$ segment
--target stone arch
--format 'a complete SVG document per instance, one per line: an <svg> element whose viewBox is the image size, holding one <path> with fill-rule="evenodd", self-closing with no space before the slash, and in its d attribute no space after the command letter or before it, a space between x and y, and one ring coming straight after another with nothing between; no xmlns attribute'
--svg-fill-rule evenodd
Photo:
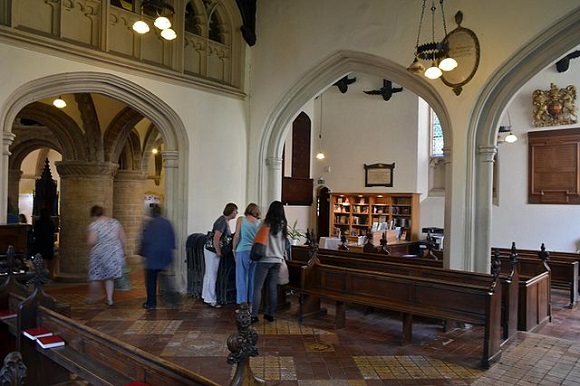
<svg viewBox="0 0 580 386"><path fill-rule="evenodd" d="M61 146L63 160L88 160L87 145L81 130L73 119L57 108L40 102L33 102L23 107L18 113L18 117L34 120L49 128Z"/></svg>
<svg viewBox="0 0 580 386"><path fill-rule="evenodd" d="M100 162L104 161L103 148L103 140L98 121L98 118L92 95L88 93L75 93L74 96L78 106L83 124L85 141L87 142L87 155L89 161L96 161Z"/></svg>
<svg viewBox="0 0 580 386"><path fill-rule="evenodd" d="M119 170L128 170L141 171L146 172L146 169L143 170L141 167L141 158L142 156L140 140L138 133L132 130L124 142L123 150L118 158Z"/></svg>
<svg viewBox="0 0 580 386"><path fill-rule="evenodd" d="M186 287L185 246L187 235L187 185L179 182L187 180L188 172L189 142L184 125L177 113L166 103L150 91L128 80L116 75L103 72L75 72L51 75L31 81L22 85L10 95L0 113L0 123L4 129L3 134L4 144L3 155L0 159L0 164L3 175L7 174L8 147L14 136L11 129L17 115L30 104L31 96L38 100L61 94L82 93L99 93L122 102L149 119L158 129L164 144L163 158L166 173L165 198L167 216L175 226L178 248L175 259L178 276L178 288L182 290ZM5 178L0 180L0 211L6 211L7 199L7 182Z"/></svg>
<svg viewBox="0 0 580 386"><path fill-rule="evenodd" d="M143 119L143 115L129 107L124 107L115 117L112 121L111 125L106 129L104 137L105 157L106 161L114 162L118 159L127 138L134 128L136 124Z"/></svg>
<svg viewBox="0 0 580 386"><path fill-rule="evenodd" d="M29 153L40 148L51 148L58 152L62 155L62 146L55 136L48 133L48 130L32 126L34 127L28 127L24 130L19 129L15 131L17 135L15 140L12 144L10 148L11 155L9 161L9 169L14 170L19 170L24 160Z"/></svg>
<svg viewBox="0 0 580 386"><path fill-rule="evenodd" d="M475 104L469 127L467 157L468 166L466 180L467 184L465 256L474 256L469 266L474 270L480 272L488 272L490 261L491 235L492 181L492 164L496 149L497 132L502 113L515 93L531 78L577 45L580 34L580 8L577 8L538 35L512 55L510 59L495 72L487 82Z"/></svg>
<svg viewBox="0 0 580 386"><path fill-rule="evenodd" d="M452 139L449 115L442 99L433 86L424 79L411 74L402 66L388 59L371 54L354 51L340 50L329 56L312 69L309 73L299 79L280 99L267 119L260 144L257 170L261 188L258 194L260 205L267 207L268 202L281 198L280 184L281 174L281 165L280 161L286 134L286 129L303 106L310 100L332 85L335 81L352 72L366 73L380 77L390 79L423 98L436 112L440 120L445 140L446 147L452 148ZM446 205L452 200L446 200ZM450 221L447 215L445 221Z"/></svg>

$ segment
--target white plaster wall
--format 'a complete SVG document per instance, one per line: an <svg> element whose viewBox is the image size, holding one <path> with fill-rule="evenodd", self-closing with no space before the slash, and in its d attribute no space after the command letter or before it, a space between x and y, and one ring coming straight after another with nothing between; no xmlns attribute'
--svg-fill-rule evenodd
<svg viewBox="0 0 580 386"><path fill-rule="evenodd" d="M243 207L246 193L247 122L244 102L239 98L177 85L154 78L146 78L130 71L120 70L112 66L103 65L103 67L15 47L0 40L0 100L0 108L6 110L6 98L23 84L49 75L82 71L104 72L117 75L137 84L153 93L174 109L184 123L189 143L180 145L189 147L188 180L183 182L188 188L188 207L186 211L188 227L187 233L205 232L221 213L226 203L232 201ZM35 96L30 94L30 102L35 101Z"/></svg>
<svg viewBox="0 0 580 386"><path fill-rule="evenodd" d="M295 0L291 2L280 0L258 2L257 34L259 43L253 49L251 122L250 149L249 189L259 189L259 167L264 161L257 150L261 134L276 106L288 100L287 91L298 85L304 76L319 67L324 60L339 50L350 50L377 55L398 63L404 70L412 60L420 9L420 1L392 0L364 0L353 2L341 2L339 7L334 0ZM577 0L561 0L556 3L526 0L471 2L451 0L445 2L449 30L456 26L450 21L459 9L465 14L462 26L473 30L479 38L482 56L476 76L467 84L459 97L439 81L432 82L418 94L423 97L428 87L433 87L445 103L450 125L444 128L452 146L451 186L446 193L449 201L448 222L456 234L447 244L456 256L464 256L468 229L465 221L468 165L467 154L467 135L473 107L482 89L494 71L516 51L530 42L533 37L578 6ZM347 190L353 190L350 184Z"/></svg>
<svg viewBox="0 0 580 386"><path fill-rule="evenodd" d="M354 73L349 77L357 77L357 81L349 86L347 93L343 94L335 87L329 88L322 96L322 134L325 159L319 160L314 159L314 175L324 177L326 186L335 192L417 192L417 154L418 150L417 111L417 96L408 90L393 94L389 101L384 101L380 95L366 95L364 91L380 89L383 84L383 79ZM396 164L393 175L393 187L365 187L365 174L364 165L376 163ZM393 87L400 87L394 83ZM317 151L315 146L313 153Z"/></svg>
<svg viewBox="0 0 580 386"><path fill-rule="evenodd" d="M558 87L562 88L573 84L580 91L580 59L572 59L569 70L563 73L558 73L554 65L550 66L526 83L512 100L509 106L512 128L518 139L516 143L499 145L499 205L493 208L492 246L509 247L514 240L518 248L539 249L542 242L550 250L555 250L576 252L580 247L580 233L579 229L580 205L543 205L527 203L528 175L528 149L527 132L580 127L580 124L544 127L536 128L533 124L533 115L532 94L535 89L550 90L550 83L555 83ZM505 112L502 124L508 125L507 116ZM575 105L580 105L578 98Z"/></svg>

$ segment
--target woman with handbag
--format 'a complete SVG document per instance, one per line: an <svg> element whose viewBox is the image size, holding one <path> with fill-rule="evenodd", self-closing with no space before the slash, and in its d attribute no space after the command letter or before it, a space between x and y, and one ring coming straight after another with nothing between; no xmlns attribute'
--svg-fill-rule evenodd
<svg viewBox="0 0 580 386"><path fill-rule="evenodd" d="M267 290L268 302L267 306L264 310L264 319L270 322L275 320L274 315L277 305L277 289L281 264L285 257L285 247L287 236L287 222L283 205L280 201L274 201L270 205L262 226L268 228L268 237L267 242L263 256L257 261L254 276L254 288L252 306L252 315L251 322L255 323L259 321L258 314L260 309L262 298L262 288L266 285Z"/></svg>
<svg viewBox="0 0 580 386"><path fill-rule="evenodd" d="M212 229L213 234L212 238L213 244L213 250L208 249L207 243L204 249L205 272L204 274L202 292L202 298L205 303L215 308L221 308L221 304L217 303L216 288L216 284L220 258L225 256L221 243L222 237L231 237L231 231L229 225L229 221L235 218L238 213L238 208L236 204L232 203L228 203L225 207L222 214L214 223Z"/></svg>
<svg viewBox="0 0 580 386"><path fill-rule="evenodd" d="M256 234L261 223L260 218L261 214L260 207L254 203L250 203L246 208L243 216L238 217L233 240L233 246L236 268L236 300L238 305L251 302L253 297L253 283L255 267L255 263L250 258L250 251Z"/></svg>

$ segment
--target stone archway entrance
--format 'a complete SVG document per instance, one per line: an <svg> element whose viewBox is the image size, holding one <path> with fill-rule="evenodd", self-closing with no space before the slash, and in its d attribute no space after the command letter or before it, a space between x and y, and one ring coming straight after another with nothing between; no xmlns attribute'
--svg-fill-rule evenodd
<svg viewBox="0 0 580 386"><path fill-rule="evenodd" d="M132 235L128 253L133 252L143 216L143 188L150 151L154 147L160 147L163 160L164 184L164 204L168 217L174 222L180 248L177 252L178 256L185 256L185 217L186 189L177 185L187 173L188 142L183 125L177 114L156 96L136 85L114 75L84 72L51 76L28 83L19 88L8 102L9 109L3 114L4 139L4 155L1 162L2 170L8 170L10 163L8 149L29 146L32 139L20 138L17 132L12 132L12 122L23 116L40 121L53 132L53 144L45 141L43 145L53 148L63 154L63 160L57 166L61 181L61 273L73 280L85 280L88 251L85 231L89 221L88 212L90 205L97 204L113 210ZM92 98L93 94L99 94L124 105L106 128L99 127L95 120L96 104ZM79 123L67 119L62 112L52 110L50 106L39 101L52 96L69 94L79 108L81 119ZM185 258L176 258L179 288L183 289L185 282L185 267L179 267ZM136 125L144 120L150 121L141 138L135 129ZM8 192L8 181L4 180L0 194L4 203ZM34 95L38 98L32 104L28 95Z"/></svg>

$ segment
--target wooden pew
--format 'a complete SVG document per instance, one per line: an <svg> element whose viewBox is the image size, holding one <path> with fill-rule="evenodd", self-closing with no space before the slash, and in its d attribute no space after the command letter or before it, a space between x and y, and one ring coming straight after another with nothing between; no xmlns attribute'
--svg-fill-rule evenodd
<svg viewBox="0 0 580 386"><path fill-rule="evenodd" d="M523 331L532 331L551 321L551 273L549 268L545 261L536 260L522 260L518 254L514 243L511 248L509 258L495 249L493 253L494 257L499 258L502 263L502 267L507 263L517 261L520 276L519 285L517 329Z"/></svg>
<svg viewBox="0 0 580 386"><path fill-rule="evenodd" d="M65 346L48 349L36 348L42 355L60 368L60 373L73 373L92 384L118 386L133 381L139 381L154 385L208 385L217 386L217 384L195 373L98 331L40 305L38 309L39 324L47 328L62 337L66 342Z"/></svg>
<svg viewBox="0 0 580 386"><path fill-rule="evenodd" d="M368 260L372 260L386 262L394 262L408 264L408 263L432 267L443 268L443 261L426 258L422 258L404 257L401 255L394 254L388 255L372 253L368 253L349 251L345 251L326 249L321 248L317 251L319 255L329 255L356 258L362 258ZM309 258L309 249L305 246L292 246L292 260L306 262Z"/></svg>
<svg viewBox="0 0 580 386"><path fill-rule="evenodd" d="M292 262L289 267L291 286L300 293L336 301L336 317L337 325L343 325L345 317L345 304L350 303L403 312L403 343L409 343L412 338L412 315L417 315L445 320L452 320L484 326L485 332L483 346L482 367L487 368L501 356L501 285L497 285L498 277L489 276L486 284L478 283L472 284L415 276L409 276L322 264L315 256L306 264L300 266L298 262Z"/></svg>
<svg viewBox="0 0 580 386"><path fill-rule="evenodd" d="M520 270L522 275L533 276L549 269L551 276L551 288L563 288L569 291L570 299L569 308L573 308L579 300L580 282L580 254L565 253L557 252L551 253L546 251L543 243L539 252L526 250L523 252L517 249L518 258L520 265ZM497 248L501 256L505 256L516 247L514 242L511 249L501 248Z"/></svg>
<svg viewBox="0 0 580 386"><path fill-rule="evenodd" d="M316 255L321 263L331 265L368 270L374 272L382 272L398 274L408 276L415 276L455 281L468 284L489 282L489 275L462 271L444 269L441 261L430 259L405 257L335 250L319 249ZM502 302L502 323L503 338L507 340L515 335L517 331L519 278L518 269L509 265L502 265L503 270L500 276L503 297ZM320 308L320 302L315 299L302 299L300 306L303 317L324 313L327 311ZM304 247L298 247L292 251L294 263L300 262L305 263L308 258L308 249Z"/></svg>

